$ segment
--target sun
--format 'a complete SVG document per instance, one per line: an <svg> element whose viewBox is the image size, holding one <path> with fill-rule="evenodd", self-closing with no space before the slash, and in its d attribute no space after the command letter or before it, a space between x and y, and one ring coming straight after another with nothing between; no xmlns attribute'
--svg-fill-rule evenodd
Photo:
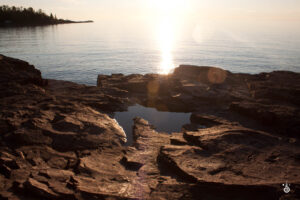
<svg viewBox="0 0 300 200"><path fill-rule="evenodd" d="M161 60L158 66L158 72L163 74L167 74L171 72L175 67L172 53L173 49L176 45L176 40L178 36L178 32L180 31L182 23L184 22L184 16L187 10L189 0L147 0L149 10L151 10L151 14L153 21L154 27L156 31L156 39L161 56Z"/></svg>
<svg viewBox="0 0 300 200"><path fill-rule="evenodd" d="M153 0L153 2L157 9L165 14L174 14L183 10L187 5L187 1L185 0Z"/></svg>

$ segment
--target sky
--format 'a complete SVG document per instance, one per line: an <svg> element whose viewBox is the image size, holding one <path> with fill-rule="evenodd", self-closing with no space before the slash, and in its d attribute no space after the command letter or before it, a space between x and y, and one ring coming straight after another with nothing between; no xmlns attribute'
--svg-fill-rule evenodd
<svg viewBox="0 0 300 200"><path fill-rule="evenodd" d="M53 13L59 18L74 20L94 20L93 27L96 27L94 31L89 33L89 38L91 34L103 34L115 41L120 38L127 37L147 37L147 41L149 41L160 49L162 58L160 68L162 73L167 73L174 67L172 55L172 51L177 42L188 37L199 43L207 40L220 32L231 37L236 41L244 43L251 44L252 39L247 36L252 34L255 37L264 37L265 32L269 33L284 32L287 39L291 33L300 35L300 0L0 0L0 5L31 7L35 9L41 9L48 14ZM79 30L77 34L82 34Z"/></svg>
<svg viewBox="0 0 300 200"><path fill-rule="evenodd" d="M87 20L91 19L96 21L107 20L146 21L155 21L156 18L167 13L183 18L184 17L193 20L203 19L221 21L252 20L267 20L272 21L276 20L287 21L300 21L300 0L216 0L0 0L0 4L28 7L32 7L35 9L41 9L48 13L52 12L61 18L77 20Z"/></svg>

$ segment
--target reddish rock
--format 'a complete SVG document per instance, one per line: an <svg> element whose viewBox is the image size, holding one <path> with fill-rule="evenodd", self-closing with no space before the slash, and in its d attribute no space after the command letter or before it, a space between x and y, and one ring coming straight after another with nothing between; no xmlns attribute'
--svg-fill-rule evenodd
<svg viewBox="0 0 300 200"><path fill-rule="evenodd" d="M192 80L203 83L210 84L221 84L227 81L227 78L230 74L230 72L219 68L213 67L201 67L189 65L182 65L177 68L175 68L174 72L174 76L175 76L181 79Z"/></svg>
<svg viewBox="0 0 300 200"><path fill-rule="evenodd" d="M299 130L300 118L299 114L300 90L300 77L299 73L281 71L251 75L247 74L237 74L214 67L201 67L186 65L182 65L174 70L174 74L164 75L154 75L148 74L144 75L114 76L108 76L100 75L98 87L103 88L111 87L119 88L128 92L128 96L133 101L148 107L153 107L163 111L190 112L200 112L207 108L224 110L230 114L237 113L251 118L262 125L270 126L277 133L295 137L299 137ZM136 87L132 85L139 83Z"/></svg>
<svg viewBox="0 0 300 200"><path fill-rule="evenodd" d="M48 188L48 186L35 180L31 178L29 178L24 184L25 188L29 190L28 191L32 192L32 195L38 196L42 198L50 199L54 199L58 197L52 190Z"/></svg>
<svg viewBox="0 0 300 200"><path fill-rule="evenodd" d="M41 78L40 72L26 62L2 56L0 60L0 162L0 199L166 199L299 199L300 178L298 174L300 157L299 138L299 73L283 72L262 73L257 75L237 74L213 67L179 66L172 75L149 74L143 75L130 75L114 74L110 76L98 75L98 87L82 85L66 81L50 80L46 81ZM117 111L122 111L136 103L166 111L191 112L191 124L184 125L181 132L169 134L159 133L145 119L134 118L133 135L133 146L122 146L126 139L124 131L110 114ZM287 195L283 193L282 183L291 183L291 192Z"/></svg>

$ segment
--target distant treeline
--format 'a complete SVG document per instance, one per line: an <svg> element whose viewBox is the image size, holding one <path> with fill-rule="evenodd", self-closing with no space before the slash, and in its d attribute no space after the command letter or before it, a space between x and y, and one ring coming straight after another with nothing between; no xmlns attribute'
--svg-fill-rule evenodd
<svg viewBox="0 0 300 200"><path fill-rule="evenodd" d="M57 19L56 15L51 14L47 15L43 10L39 9L40 10L35 10L31 7L27 8L19 7L3 5L4 6L0 6L0 26L9 26L13 25L18 26L29 25L27 26L34 25L46 25L51 24L72 23L76 23L75 21L59 19ZM83 21L86 22L93 22L91 21Z"/></svg>

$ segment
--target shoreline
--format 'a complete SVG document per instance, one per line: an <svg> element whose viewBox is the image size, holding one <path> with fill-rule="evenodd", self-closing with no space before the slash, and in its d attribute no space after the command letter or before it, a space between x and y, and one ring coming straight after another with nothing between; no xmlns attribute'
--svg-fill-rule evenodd
<svg viewBox="0 0 300 200"><path fill-rule="evenodd" d="M98 75L97 86L91 86L60 80L43 79L40 71L24 61L0 55L0 181L0 197L5 198L20 198L26 196L31 198L64 199L116 198L121 199L196 199L200 197L207 199L260 199L299 198L300 180L298 173L300 169L300 136L299 132L300 112L300 73L283 71L255 74L238 74L214 67L202 67L187 65L180 66L170 75L148 74L142 75L136 74L126 75L120 74ZM181 132L168 134L158 132L145 120L138 117L134 119L133 132L133 145L123 146L126 139L122 128L108 114L127 110L128 106L137 104L170 112L192 112L191 122L205 126L201 128L191 125L184 126ZM287 181L292 187L291 193L285 194L281 185Z"/></svg>
<svg viewBox="0 0 300 200"><path fill-rule="evenodd" d="M30 27L47 26L51 25L68 24L85 23L93 23L95 22L91 20L83 21L73 21L67 20L63 22L47 23L30 24L0 24L0 28L7 28L24 27Z"/></svg>

